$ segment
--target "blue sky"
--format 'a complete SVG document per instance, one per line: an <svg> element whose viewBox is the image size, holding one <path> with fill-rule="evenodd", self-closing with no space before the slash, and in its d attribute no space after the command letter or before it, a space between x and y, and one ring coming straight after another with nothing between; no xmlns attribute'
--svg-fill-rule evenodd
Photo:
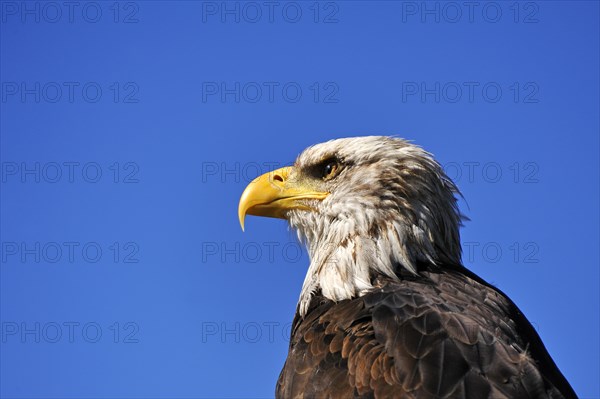
<svg viewBox="0 0 600 399"><path fill-rule="evenodd" d="M270 397L287 352L289 327L309 259L283 221L249 217L243 234L237 220L237 201L246 184L256 175L291 162L306 146L338 137L375 134L395 135L409 139L433 152L465 195L460 207L471 219L462 230L464 264L508 294L534 324L556 362L582 398L599 398L599 292L599 2L481 2L469 7L462 2L222 2L40 2L0 1L0 81L1 233L0 262L1 313L0 396L8 398L147 398Z"/></svg>

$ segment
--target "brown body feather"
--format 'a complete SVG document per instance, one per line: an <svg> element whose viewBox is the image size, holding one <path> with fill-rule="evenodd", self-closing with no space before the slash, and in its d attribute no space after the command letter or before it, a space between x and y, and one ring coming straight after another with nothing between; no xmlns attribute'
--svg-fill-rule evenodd
<svg viewBox="0 0 600 399"><path fill-rule="evenodd" d="M408 274L397 280L379 278L374 281L379 287L364 296L336 303L316 294L305 317L295 315L288 357L277 384L276 393L279 398L463 398L476 399L495 398L576 398L575 394L552 360L534 329L512 301L501 292L460 266L428 269L415 276Z"/></svg>

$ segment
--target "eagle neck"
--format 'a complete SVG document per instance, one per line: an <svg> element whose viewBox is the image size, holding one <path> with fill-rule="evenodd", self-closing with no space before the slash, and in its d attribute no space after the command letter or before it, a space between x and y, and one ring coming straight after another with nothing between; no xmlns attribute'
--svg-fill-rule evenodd
<svg viewBox="0 0 600 399"><path fill-rule="evenodd" d="M299 230L306 243L310 258L310 264L303 285L299 301L299 311L302 316L306 314L313 296L318 292L326 298L336 302L361 296L374 288L373 277L382 275L397 280L398 265L410 272L416 274L416 266L408 251L404 246L404 240L394 224L388 230L380 231L376 226L369 223L360 228L355 225L348 227L347 221L335 219L328 223L327 227L318 231L312 230L308 235Z"/></svg>

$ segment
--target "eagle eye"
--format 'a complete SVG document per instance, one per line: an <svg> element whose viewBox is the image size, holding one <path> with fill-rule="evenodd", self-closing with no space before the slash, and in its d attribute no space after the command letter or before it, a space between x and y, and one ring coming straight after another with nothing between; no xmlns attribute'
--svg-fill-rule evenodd
<svg viewBox="0 0 600 399"><path fill-rule="evenodd" d="M322 172L322 176L323 180L328 180L334 178L338 173L340 169L340 165L337 159L331 159L324 162L323 163Z"/></svg>

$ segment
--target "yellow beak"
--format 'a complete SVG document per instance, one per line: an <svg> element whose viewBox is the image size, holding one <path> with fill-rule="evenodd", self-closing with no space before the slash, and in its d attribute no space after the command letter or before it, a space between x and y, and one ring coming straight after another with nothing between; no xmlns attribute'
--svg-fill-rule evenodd
<svg viewBox="0 0 600 399"><path fill-rule="evenodd" d="M246 214L261 216L280 218L284 218L287 211L294 209L299 209L309 210L313 209L300 200L312 199L321 200L327 197L330 193L314 191L297 182L293 182L289 181L289 176L294 172L294 167L285 167L264 174L253 180L245 189L240 199L238 210L239 220L243 231L244 229L244 222Z"/></svg>

